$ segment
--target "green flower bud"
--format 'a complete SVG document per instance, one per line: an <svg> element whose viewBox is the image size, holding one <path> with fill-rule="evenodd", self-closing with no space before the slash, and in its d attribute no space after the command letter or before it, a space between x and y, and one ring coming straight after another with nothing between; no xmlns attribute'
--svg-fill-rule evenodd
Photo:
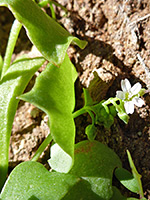
<svg viewBox="0 0 150 200"><path fill-rule="evenodd" d="M129 120L129 116L124 112L120 112L122 113L118 113L119 118L125 123L127 124Z"/></svg>
<svg viewBox="0 0 150 200"><path fill-rule="evenodd" d="M93 141L95 139L97 130L95 126L92 124L91 124L87 126L85 130L85 132L87 136L89 141Z"/></svg>

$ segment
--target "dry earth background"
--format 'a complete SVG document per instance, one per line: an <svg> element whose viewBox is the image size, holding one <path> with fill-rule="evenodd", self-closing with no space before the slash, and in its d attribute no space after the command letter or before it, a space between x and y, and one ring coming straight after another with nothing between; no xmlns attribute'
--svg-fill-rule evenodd
<svg viewBox="0 0 150 200"><path fill-rule="evenodd" d="M85 0L58 0L59 3L66 7L68 11L67 16L61 8L55 7L56 11L58 22L62 24L71 34L80 38L88 41L87 47L83 50L72 46L68 49L68 53L72 61L76 67L79 75L76 85L77 110L83 105L82 87L89 87L92 96L94 100L100 100L115 96L116 90L120 89L120 83L121 79L128 78L133 83L140 82L144 88L150 89L150 0ZM144 97L145 105L141 108L136 108L135 112L130 118L129 124L125 125L122 121L116 118L115 123L109 131L101 127L97 127L98 134L96 139L111 147L117 153L121 159L125 168L130 170L127 159L126 150L128 149L131 154L138 171L142 176L143 187L146 196L150 199L150 113L150 97L148 92ZM46 124L47 120L44 113L28 103L20 102L13 125L10 148L10 170L19 163L26 160L29 160L47 135L49 130ZM13 16L6 8L0 7L0 52L4 56L8 35L13 20ZM77 131L76 142L87 138L84 132L85 127L90 121L89 115L83 115L75 120L77 127ZM15 51L16 54L23 50L29 50L31 45L26 36L24 30L22 30ZM46 165L46 161L49 157L49 151L47 148L40 160ZM37 74L37 72L26 89L28 92L33 85ZM93 79L93 71L97 71L98 76ZM123 193L129 195L128 191L123 188Z"/></svg>

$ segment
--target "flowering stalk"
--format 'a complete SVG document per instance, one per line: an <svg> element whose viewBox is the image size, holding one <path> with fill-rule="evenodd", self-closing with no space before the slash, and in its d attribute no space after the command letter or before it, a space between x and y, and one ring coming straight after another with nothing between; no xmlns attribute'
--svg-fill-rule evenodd
<svg viewBox="0 0 150 200"><path fill-rule="evenodd" d="M113 105L115 108L117 112L117 114L121 120L125 121L123 122L127 124L129 120L129 117L124 108L124 104L122 100L116 97L114 98L110 98L106 101L102 103L104 104L101 104L106 108L104 109L109 110L108 106L109 104L113 104ZM118 101L119 103L119 104L117 103Z"/></svg>
<svg viewBox="0 0 150 200"><path fill-rule="evenodd" d="M95 125L98 124L98 125L102 125L106 128L110 128L114 122L114 118L117 114L120 119L125 123L127 124L129 120L129 118L128 114L132 114L134 111L134 105L141 107L144 103L144 101L139 97L144 95L146 90L142 88L140 83L136 83L132 88L128 79L126 79L121 81L121 85L122 91L117 91L116 93L116 97L112 98L112 97L107 100L104 100L98 103L93 102L91 98L87 89L84 89L84 91L85 105L79 110L73 113L73 118L75 118L84 113L88 112L91 117L93 123L87 126L85 131L87 135L89 140L94 140L96 136L96 129Z"/></svg>

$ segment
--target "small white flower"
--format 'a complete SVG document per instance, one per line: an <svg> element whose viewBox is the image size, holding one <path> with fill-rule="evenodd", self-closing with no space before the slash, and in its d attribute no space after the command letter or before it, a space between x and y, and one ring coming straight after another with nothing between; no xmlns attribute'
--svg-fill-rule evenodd
<svg viewBox="0 0 150 200"><path fill-rule="evenodd" d="M144 101L139 97L140 95L139 93L141 89L141 85L140 83L136 83L132 88L131 85L128 79L124 79L126 80L121 80L121 87L122 91L117 91L116 93L116 97L122 99L124 101L124 105L126 113L128 114L132 114L134 111L134 105L139 106L137 107L142 107L144 103Z"/></svg>

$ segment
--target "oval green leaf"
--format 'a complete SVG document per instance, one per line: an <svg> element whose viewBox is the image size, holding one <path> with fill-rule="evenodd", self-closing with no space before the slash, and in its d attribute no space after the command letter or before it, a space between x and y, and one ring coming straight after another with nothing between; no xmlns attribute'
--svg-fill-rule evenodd
<svg viewBox="0 0 150 200"><path fill-rule="evenodd" d="M118 166L121 166L121 162L118 156L109 148L101 143L97 141L89 142L91 141L82 141L75 146L75 151L74 164L70 172L68 172L79 177L86 181L90 184L91 188L92 191L101 198L104 199L109 199L111 198L113 194L112 185L112 178L114 169Z"/></svg>
<svg viewBox="0 0 150 200"><path fill-rule="evenodd" d="M115 175L120 182L129 190L135 193L138 193L139 191L138 185L136 180L130 172L123 168L117 168L115 171Z"/></svg>
<svg viewBox="0 0 150 200"><path fill-rule="evenodd" d="M58 200L62 199L75 184L81 180L72 175L55 172L51 173L41 164L33 161L29 161L20 164L14 169L7 180L7 181L2 190L0 197L3 200L35 200Z"/></svg>

